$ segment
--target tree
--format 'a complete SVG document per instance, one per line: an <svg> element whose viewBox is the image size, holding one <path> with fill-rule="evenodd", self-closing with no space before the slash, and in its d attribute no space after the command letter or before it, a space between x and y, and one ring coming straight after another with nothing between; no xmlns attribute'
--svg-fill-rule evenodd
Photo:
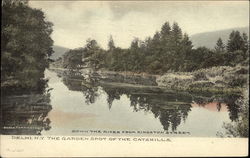
<svg viewBox="0 0 250 158"><path fill-rule="evenodd" d="M92 39L87 39L85 49L85 51L89 53L90 56L93 52L94 54L94 50L96 50L100 48L100 47L97 42L96 40Z"/></svg>
<svg viewBox="0 0 250 158"><path fill-rule="evenodd" d="M230 35L227 46L228 51L224 50L225 46L221 38L218 39L214 50L211 50L205 47L201 47L194 49L191 41L187 33L183 34L181 29L175 21L171 28L168 21L162 27L160 32L157 31L152 38L148 37L143 41L136 38L132 41L130 47L127 49L123 49L115 46L112 36L111 35L108 44L108 48L106 51L101 48L100 47L95 40L88 40L83 52L84 61L88 61L91 66L96 69L101 68L106 68L110 70L119 71L150 72L148 73L162 74L167 72L188 71L192 71L203 68L208 68L214 66L234 66L243 62L248 62L244 59L248 56L246 54L248 47L248 38L246 34L240 35L239 31L233 31Z"/></svg>
<svg viewBox="0 0 250 158"><path fill-rule="evenodd" d="M143 61L141 51L139 45L140 42L138 38L136 38L131 42L130 51L129 49L130 57L130 66L131 66L133 71L137 71L140 70L142 61Z"/></svg>
<svg viewBox="0 0 250 158"><path fill-rule="evenodd" d="M53 53L52 44L53 46L53 41L50 36L53 30L52 28L53 24L45 20L45 15L41 10L35 9L28 6L28 1L24 0L4 0L2 4L2 23L1 40L2 44L1 55L1 74L1 80L3 84L0 85L4 87L8 85L8 89L20 87L18 88L22 89L33 90L38 89L40 83L43 82L44 72L45 68L49 66L49 56Z"/></svg>
<svg viewBox="0 0 250 158"><path fill-rule="evenodd" d="M83 59L84 61L90 59L93 54L98 50L100 49L100 46L98 45L96 40L92 39L88 38L90 39L87 39L86 44L84 48L83 55Z"/></svg>
<svg viewBox="0 0 250 158"><path fill-rule="evenodd" d="M217 52L221 52L224 51L225 47L225 45L224 45L222 40L220 37L217 41L215 48L215 49Z"/></svg>
<svg viewBox="0 0 250 158"><path fill-rule="evenodd" d="M176 69L179 71L185 71L186 60L188 55L192 52L192 47L193 47L192 43L189 38L188 34L184 33L183 38L179 47L180 47L177 60L177 66L175 67L179 67Z"/></svg>
<svg viewBox="0 0 250 158"><path fill-rule="evenodd" d="M83 60L87 62L87 65L93 67L95 69L99 69L103 64L104 66L104 49L103 51L99 45L98 45L97 41L92 39L88 39L86 45L84 49L83 56Z"/></svg>
<svg viewBox="0 0 250 158"><path fill-rule="evenodd" d="M167 22L162 26L161 30L160 35L161 33L162 40L167 40L167 38L169 38L171 32L171 28L169 24L169 22Z"/></svg>
<svg viewBox="0 0 250 158"><path fill-rule="evenodd" d="M182 45L185 47L187 47L185 48L191 50L193 46L192 44L192 40L191 42L187 33L184 33L184 35L182 41Z"/></svg>
<svg viewBox="0 0 250 158"><path fill-rule="evenodd" d="M130 49L138 49L139 47L139 40L140 39L136 38L131 42Z"/></svg>
<svg viewBox="0 0 250 158"><path fill-rule="evenodd" d="M111 51L115 48L115 45L111 34L109 39L108 46L108 50Z"/></svg>
<svg viewBox="0 0 250 158"><path fill-rule="evenodd" d="M163 47L162 45L163 50L160 57L162 61L161 61L163 64L163 71L166 72L170 70L173 71L178 71L180 66L183 55L182 57L182 53L183 54L181 49L182 41L183 37L181 28L179 26L175 21L172 26L172 29L170 33L170 37L166 43L163 43Z"/></svg>
<svg viewBox="0 0 250 158"><path fill-rule="evenodd" d="M207 60L213 56L213 55L212 51L205 47L199 47L196 49L192 50L190 54L188 55L186 59L188 60L188 62L186 66L188 71L192 71L203 68L207 68L213 66L214 62L210 60Z"/></svg>
<svg viewBox="0 0 250 158"><path fill-rule="evenodd" d="M152 39L152 42L150 46L150 49L152 49L152 51L157 51L161 46L161 34L157 31L154 35Z"/></svg>
<svg viewBox="0 0 250 158"><path fill-rule="evenodd" d="M249 50L249 44L248 37L246 33L243 33L242 36L244 45L243 43L243 47L242 50L245 54L245 59L248 55L247 51Z"/></svg>
<svg viewBox="0 0 250 158"><path fill-rule="evenodd" d="M171 33L172 37L171 41L177 46L181 41L182 39L182 31L178 24L179 23L174 22L173 24Z"/></svg>
<svg viewBox="0 0 250 158"><path fill-rule="evenodd" d="M229 39L227 45L227 51L229 52L233 52L237 50L241 50L244 49L244 42L242 37L241 36L239 31L232 31L229 37Z"/></svg>
<svg viewBox="0 0 250 158"><path fill-rule="evenodd" d="M75 49L67 51L63 56L63 67L66 68L70 69L74 69L81 68L77 66L81 65L80 66L83 64L82 58L82 55L84 50L81 48L77 49Z"/></svg>

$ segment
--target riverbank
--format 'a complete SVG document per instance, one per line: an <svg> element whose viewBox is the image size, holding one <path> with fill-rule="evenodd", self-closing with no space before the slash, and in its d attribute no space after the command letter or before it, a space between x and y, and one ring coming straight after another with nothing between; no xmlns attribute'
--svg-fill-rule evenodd
<svg viewBox="0 0 250 158"><path fill-rule="evenodd" d="M184 72L168 73L158 78L156 82L157 82L159 86L162 86L170 88L180 90L195 91L207 91L211 92L236 93L241 92L245 89L248 89L248 67L244 66L238 66L240 65L233 67L226 66L214 67L206 69L201 69L197 71L191 72Z"/></svg>
<svg viewBox="0 0 250 158"><path fill-rule="evenodd" d="M182 90L194 92L202 92L225 93L241 93L245 89L247 89L248 81L248 67L239 65L234 67L226 66L214 67L207 69L201 69L197 71L191 72L183 72L167 73L161 76L143 73L122 72L118 72L102 70L94 71L91 69L84 69L72 70L53 67L50 67L51 70L57 71L61 75L69 73L85 78L94 78L99 81L107 83L123 83L127 85L131 83L131 86L137 85L142 86L157 86L163 88L178 90Z"/></svg>

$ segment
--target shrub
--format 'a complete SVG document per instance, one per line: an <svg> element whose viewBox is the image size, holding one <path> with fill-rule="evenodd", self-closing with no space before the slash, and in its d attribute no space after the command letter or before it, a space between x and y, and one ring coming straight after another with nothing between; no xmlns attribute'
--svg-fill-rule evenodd
<svg viewBox="0 0 250 158"><path fill-rule="evenodd" d="M194 79L195 81L200 80L208 80L207 76L206 76L205 72L201 71L198 71L194 73Z"/></svg>
<svg viewBox="0 0 250 158"><path fill-rule="evenodd" d="M247 79L246 76L239 75L239 76L232 78L229 80L228 85L231 87L242 87L247 83Z"/></svg>

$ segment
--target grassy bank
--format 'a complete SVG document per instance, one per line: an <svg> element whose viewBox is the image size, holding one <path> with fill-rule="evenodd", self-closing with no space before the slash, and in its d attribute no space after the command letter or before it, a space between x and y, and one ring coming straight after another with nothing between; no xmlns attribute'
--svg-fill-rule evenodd
<svg viewBox="0 0 250 158"><path fill-rule="evenodd" d="M240 93L245 89L247 89L248 81L248 67L239 65L234 67L224 66L214 67L207 69L202 69L192 72L184 72L168 73L160 77L158 77L156 81L160 87L161 86L166 87L178 90L185 90L193 92L202 92L225 93Z"/></svg>
<svg viewBox="0 0 250 158"><path fill-rule="evenodd" d="M180 91L199 92L222 93L242 93L242 91L248 88L248 75L249 73L248 66L238 65L234 67L226 66L218 66L206 69L200 69L196 71L190 72L179 72L167 73L163 75L156 75L145 73L139 73L120 71L108 71L103 69L96 71L92 71L92 73L96 73L101 76L105 76L105 78L109 78L111 80L117 80L117 75L124 78L131 80L141 78L145 80L148 79L154 79L156 82L156 86L164 88L176 90ZM115 81L116 82L123 82L123 80ZM138 83L143 85L144 82ZM124 80L125 83L129 80ZM55 68L54 64L51 66ZM146 81L145 84L146 86Z"/></svg>

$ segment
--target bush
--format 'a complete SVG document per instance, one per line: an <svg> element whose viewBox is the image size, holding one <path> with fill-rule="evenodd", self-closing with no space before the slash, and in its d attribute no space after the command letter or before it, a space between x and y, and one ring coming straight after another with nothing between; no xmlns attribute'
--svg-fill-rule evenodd
<svg viewBox="0 0 250 158"><path fill-rule="evenodd" d="M194 73L194 79L195 81L200 80L208 80L207 76L206 76L205 72L201 71L198 71Z"/></svg>
<svg viewBox="0 0 250 158"><path fill-rule="evenodd" d="M228 83L229 86L232 87L242 87L247 84L247 80L246 76L243 76L241 75L234 78L231 78Z"/></svg>

